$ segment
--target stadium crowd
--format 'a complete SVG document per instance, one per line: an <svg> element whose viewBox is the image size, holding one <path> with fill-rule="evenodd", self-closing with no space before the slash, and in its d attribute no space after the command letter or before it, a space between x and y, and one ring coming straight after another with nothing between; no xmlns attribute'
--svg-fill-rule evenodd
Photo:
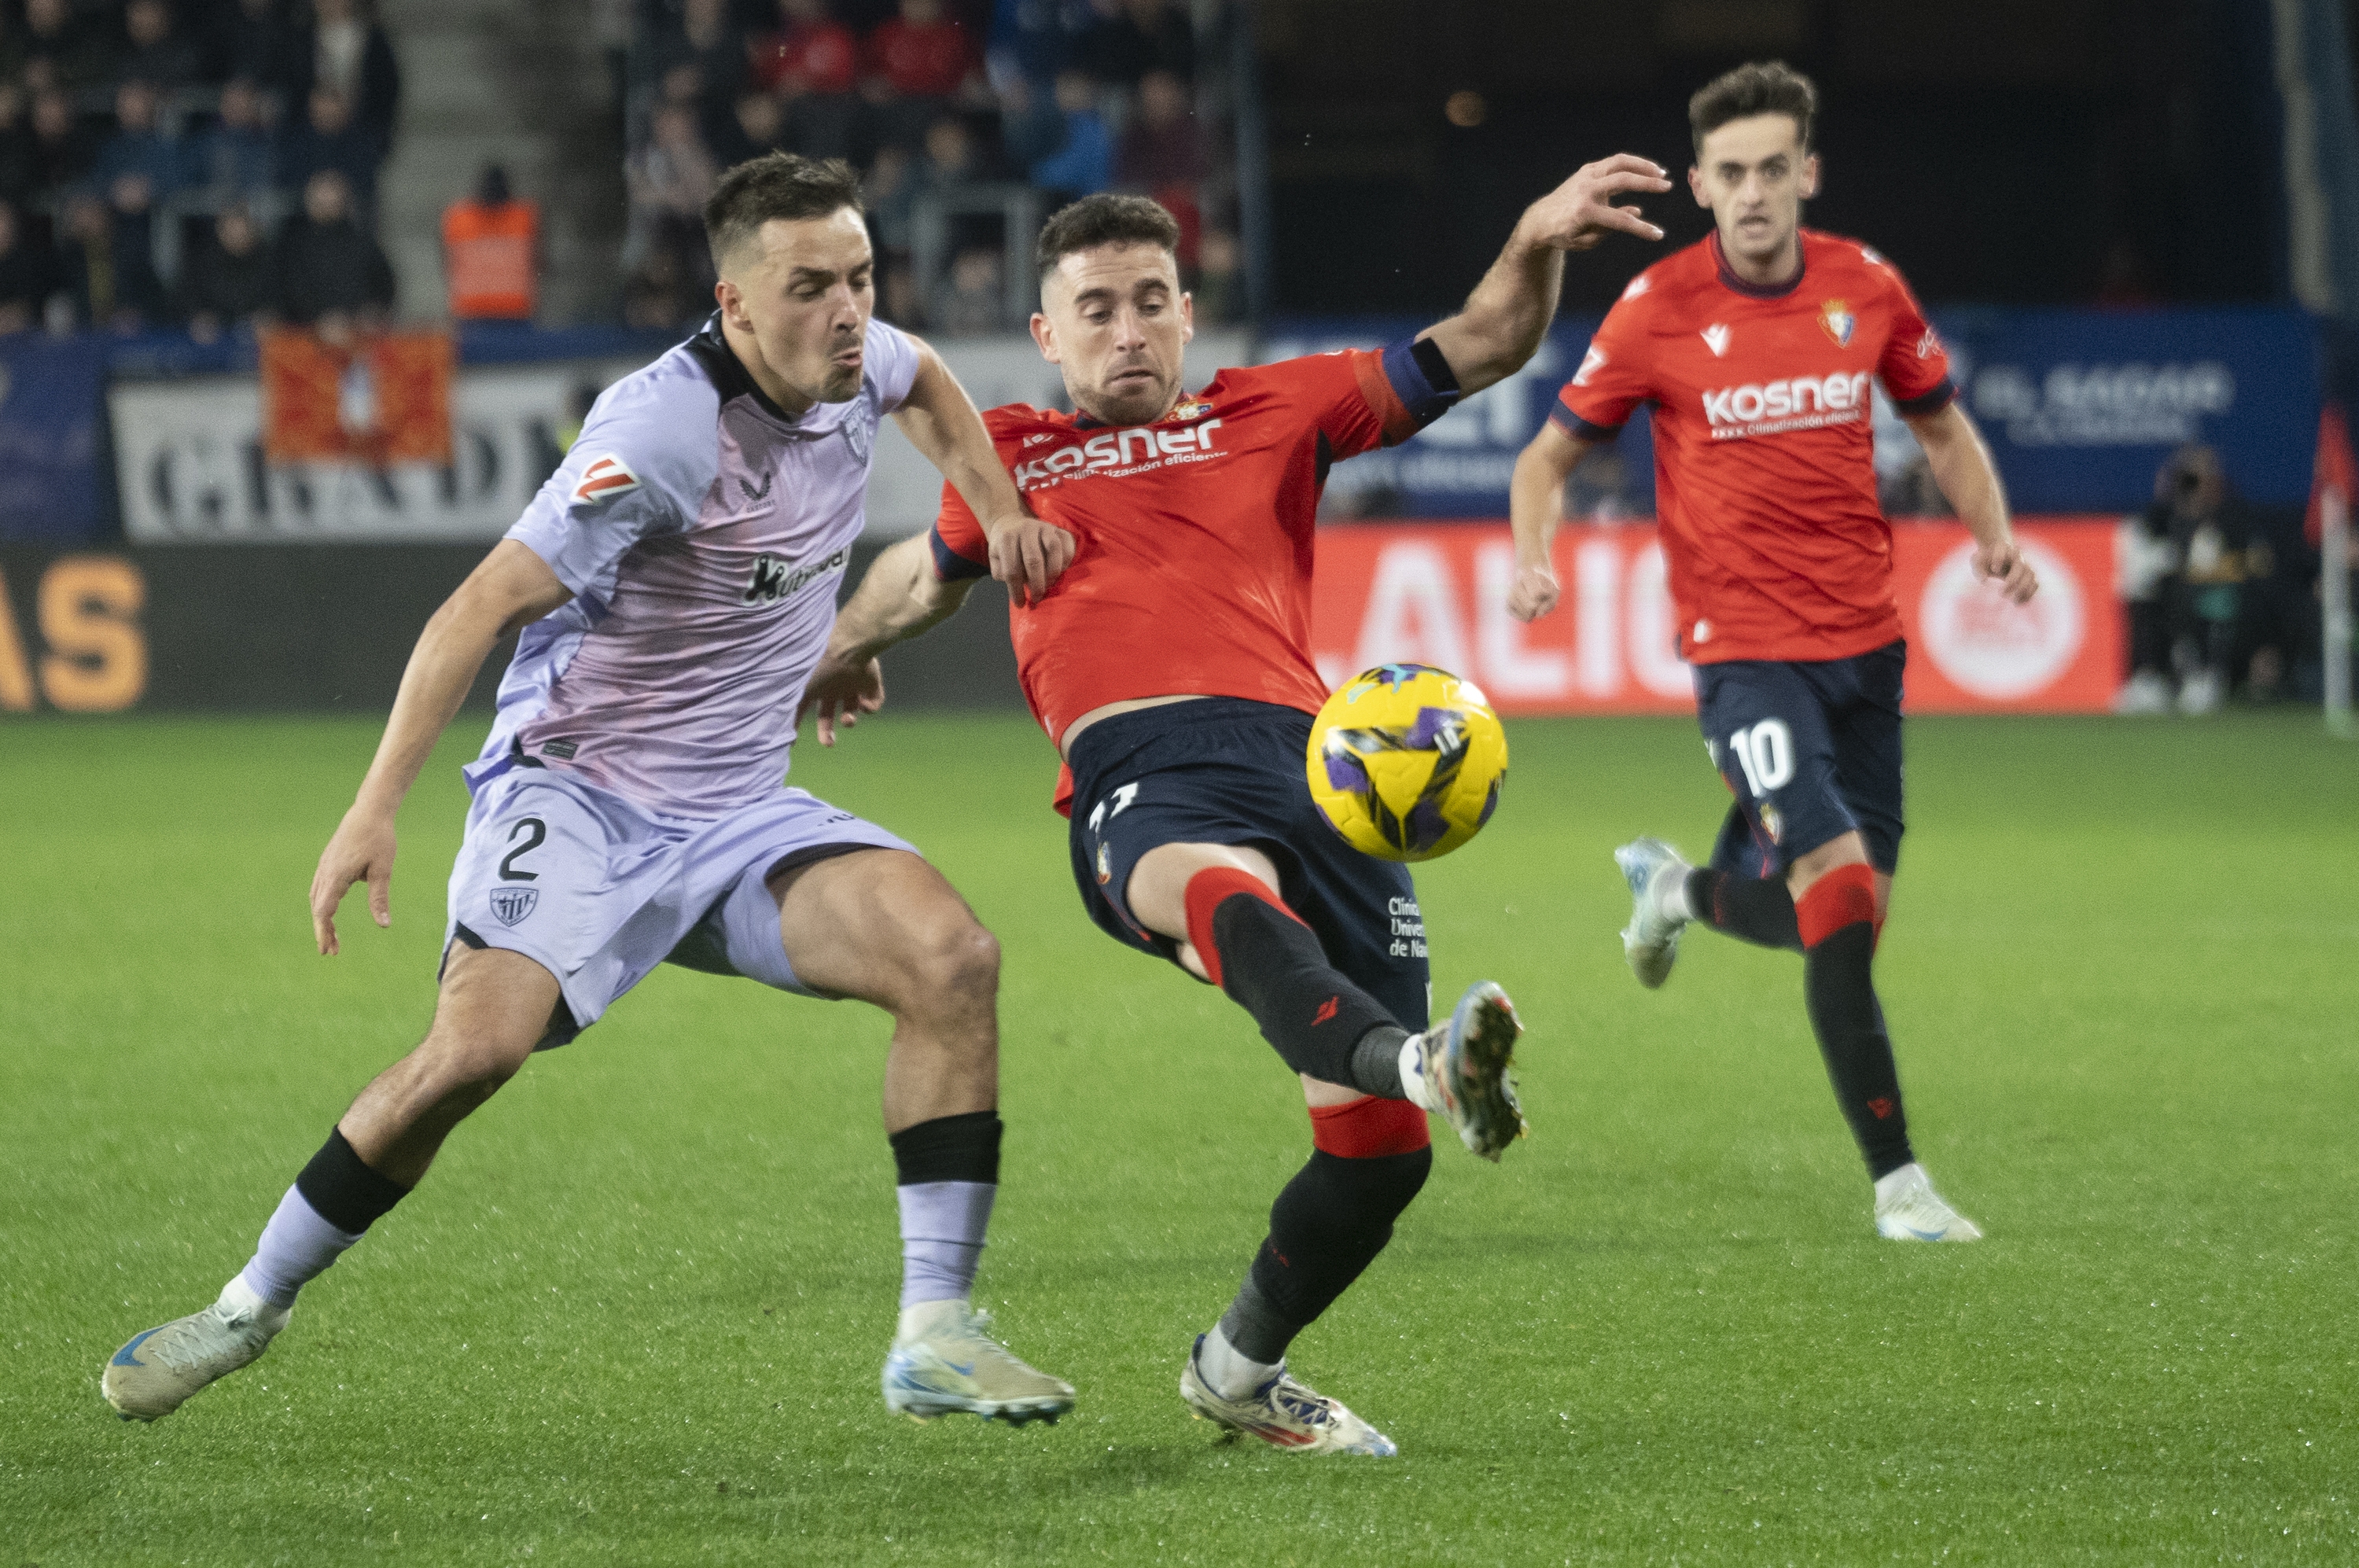
<svg viewBox="0 0 2359 1568"><path fill-rule="evenodd" d="M123 331L184 323L201 340L257 316L306 323L384 315L394 301L393 274L373 234L377 176L390 147L402 83L393 47L364 0L120 0L101 5L60 0L0 5L0 332L92 328Z"/></svg>
<svg viewBox="0 0 2359 1568"><path fill-rule="evenodd" d="M698 214L720 169L773 147L849 161L863 170L879 263L880 311L892 321L949 336L1020 327L1007 284L1031 236L1015 232L1062 201L1105 190L1153 194L1182 221L1182 266L1196 291L1199 321L1234 321L1241 304L1232 163L1190 8L1180 0L643 0L625 89L630 223L625 252L626 320L636 326L681 328L710 310L712 274Z"/></svg>

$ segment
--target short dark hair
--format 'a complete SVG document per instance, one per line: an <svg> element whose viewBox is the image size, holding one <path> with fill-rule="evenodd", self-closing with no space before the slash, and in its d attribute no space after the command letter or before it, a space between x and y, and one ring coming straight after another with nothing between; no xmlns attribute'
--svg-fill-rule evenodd
<svg viewBox="0 0 2359 1568"><path fill-rule="evenodd" d="M726 256L755 236L767 221L790 221L826 216L846 207L857 213L864 212L859 177L850 165L840 159L814 159L782 151L774 151L736 165L721 176L702 212L708 241L716 268L723 267Z"/></svg>
<svg viewBox="0 0 2359 1568"><path fill-rule="evenodd" d="M1066 256L1108 245L1148 244L1177 255L1180 238L1180 226L1171 213L1153 199L1138 195L1100 193L1087 196L1057 211L1044 225L1036 247L1037 275L1044 280Z"/></svg>
<svg viewBox="0 0 2359 1568"><path fill-rule="evenodd" d="M1747 63L1715 79L1693 95L1689 107L1693 143L1700 157L1704 136L1733 120L1767 114L1783 114L1797 124L1799 147L1806 153L1811 148L1818 96L1811 80L1780 60Z"/></svg>

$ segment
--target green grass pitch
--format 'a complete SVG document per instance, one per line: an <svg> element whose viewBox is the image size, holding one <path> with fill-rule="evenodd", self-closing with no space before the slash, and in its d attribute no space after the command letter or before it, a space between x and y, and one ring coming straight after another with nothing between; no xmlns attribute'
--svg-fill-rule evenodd
<svg viewBox="0 0 2359 1568"><path fill-rule="evenodd" d="M542 1057L459 1133L421 1192L319 1282L269 1356L154 1427L116 1422L97 1396L100 1364L125 1336L208 1301L352 1093L424 1029L470 731L448 742L406 810L390 933L347 902L344 957L310 953L304 905L312 864L374 746L375 724L306 719L10 723L0 735L0 1564L470 1563L2353 1563L2359 1542L2359 755L2293 713L2180 723L1921 720L1911 726L1912 832L1879 975L1926 1163L1991 1239L1968 1248L1885 1245L1805 1025L1797 961L1694 933L1667 989L1642 994L1621 965L1613 844L1650 829L1701 853L1724 801L1685 722L1517 723L1505 806L1482 840L1421 876L1441 996L1494 975L1519 999L1531 1138L1494 1169L1448 1147L1386 1256L1297 1347L1296 1367L1398 1440L1396 1462L1310 1459L1216 1442L1175 1397L1185 1346L1223 1304L1308 1135L1289 1076L1225 998L1097 934L1073 899L1044 743L1020 718L884 714L832 756L806 746L798 780L923 843L1004 940L1006 1184L979 1292L1018 1352L1080 1386L1080 1408L1056 1429L889 1420L875 1386L897 1279L889 1160L876 1120L884 1018L664 970L575 1044Z"/></svg>

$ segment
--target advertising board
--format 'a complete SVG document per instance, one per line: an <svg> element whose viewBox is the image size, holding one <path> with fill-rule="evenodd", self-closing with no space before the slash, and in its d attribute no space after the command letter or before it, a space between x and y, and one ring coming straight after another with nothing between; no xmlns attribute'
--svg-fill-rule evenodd
<svg viewBox="0 0 2359 1568"><path fill-rule="evenodd" d="M1553 547L1562 599L1554 614L1529 625L1513 619L1505 604L1514 575L1514 544L1505 524L1358 524L1321 530L1314 587L1312 649L1322 678L1336 687L1359 670L1395 660L1432 664L1470 677L1509 715L1693 711L1690 669L1678 658L1663 551L1651 524L1564 528ZM1912 713L2104 712L2119 681L2123 636L2114 593L2114 518L2025 518L2017 530L2043 585L2029 606L2008 605L1972 572L1972 537L1957 524L1897 524L1894 530L1894 585L1910 649L1907 690Z"/></svg>

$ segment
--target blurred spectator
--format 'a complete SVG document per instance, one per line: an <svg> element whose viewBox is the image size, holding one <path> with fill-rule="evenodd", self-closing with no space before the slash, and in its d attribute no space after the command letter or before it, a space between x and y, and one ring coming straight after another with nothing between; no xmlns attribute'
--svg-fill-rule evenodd
<svg viewBox="0 0 2359 1568"><path fill-rule="evenodd" d="M193 39L176 26L173 13L166 0L131 0L125 10L125 25L129 49L117 61L117 81L140 80L166 91L194 84L203 73L203 60Z"/></svg>
<svg viewBox="0 0 2359 1568"><path fill-rule="evenodd" d="M1228 325L1242 321L1246 314L1241 244L1235 234L1228 230L1216 228L1205 230L1199 245L1199 274L1193 291L1193 320L1199 327Z"/></svg>
<svg viewBox="0 0 2359 1568"><path fill-rule="evenodd" d="M1004 255L1000 246L982 245L962 249L951 264L946 287L937 292L928 314L932 327L946 336L979 336L999 332L1004 324L1005 304Z"/></svg>
<svg viewBox="0 0 2359 1568"><path fill-rule="evenodd" d="M665 100L682 102L683 71L694 72L692 93L709 136L720 128L749 73L745 41L731 16L728 0L684 0L676 29L663 39L659 49L659 69L666 82Z"/></svg>
<svg viewBox="0 0 2359 1568"><path fill-rule="evenodd" d="M357 0L313 0L313 22L309 33L295 36L288 95L289 103L316 104L319 90L325 89L344 105L343 120L372 142L379 161L390 148L401 92L398 66L386 34ZM357 180L353 188L366 208L375 178L373 167L364 191ZM302 183L308 173L289 169L290 183ZM342 163L313 166L344 168Z"/></svg>
<svg viewBox="0 0 2359 1568"><path fill-rule="evenodd" d="M128 175L145 179L152 200L171 196L188 183L188 166L179 143L163 136L158 128L158 90L144 79L125 79L114 93L116 129L100 145L90 172L94 181L108 187Z"/></svg>
<svg viewBox="0 0 2359 1568"><path fill-rule="evenodd" d="M789 94L850 95L856 88L859 64L859 43L852 31L832 17L826 0L779 0L780 29L754 38L747 47L754 81L764 91Z"/></svg>
<svg viewBox="0 0 2359 1568"><path fill-rule="evenodd" d="M1169 186L1193 187L1202 176L1204 161L1201 136L1187 85L1169 70L1150 71L1138 80L1135 112L1123 136L1115 173L1121 184L1158 193Z"/></svg>
<svg viewBox="0 0 2359 1568"><path fill-rule="evenodd" d="M1884 479L1879 485L1879 505L1888 518L1947 518L1955 513L1940 489L1930 462L1920 448L1912 447L1908 456L1897 470Z"/></svg>
<svg viewBox="0 0 2359 1568"><path fill-rule="evenodd" d="M291 95L311 73L302 56L301 41L286 20L283 0L239 0L215 27L221 52L217 69L226 79L250 81L260 92Z"/></svg>
<svg viewBox="0 0 2359 1568"><path fill-rule="evenodd" d="M1085 27L1091 12L1085 0L994 0L986 38L986 69L993 86L1003 93L1013 83L1023 82L1042 90L1070 64L1076 35Z"/></svg>
<svg viewBox="0 0 2359 1568"><path fill-rule="evenodd" d="M942 0L899 0L898 16L880 25L869 38L870 74L864 90L883 109L885 139L907 146L951 106L962 92L983 93L979 59L972 38L962 24L946 15Z"/></svg>
<svg viewBox="0 0 2359 1568"><path fill-rule="evenodd" d="M213 221L209 234L182 264L179 289L179 303L193 338L208 343L272 310L276 305L274 267L258 224L243 203L232 202Z"/></svg>
<svg viewBox="0 0 2359 1568"><path fill-rule="evenodd" d="M1094 0L1100 16L1082 40L1082 60L1101 82L1125 87L1135 86L1150 71L1160 70L1191 82L1196 69L1194 28L1186 8L1169 0Z"/></svg>
<svg viewBox="0 0 2359 1568"><path fill-rule="evenodd" d="M279 236L276 262L280 312L292 323L315 326L330 334L382 320L390 310L397 290L389 264L383 251L358 223L349 182L341 171L324 168L310 175L304 187L302 210L288 221Z"/></svg>
<svg viewBox="0 0 2359 1568"><path fill-rule="evenodd" d="M15 81L0 80L0 201L19 205L30 197L39 185L39 163L24 91Z"/></svg>
<svg viewBox="0 0 2359 1568"><path fill-rule="evenodd" d="M538 212L536 203L513 198L505 169L495 163L484 169L475 194L447 208L442 217L442 242L451 314L457 320L530 321L535 310L538 261Z"/></svg>
<svg viewBox="0 0 2359 1568"><path fill-rule="evenodd" d="M49 88L68 93L104 85L111 76L111 61L105 41L91 20L77 16L67 0L26 0L25 81L37 93Z"/></svg>
<svg viewBox="0 0 2359 1568"><path fill-rule="evenodd" d="M1063 142L1063 118L1051 95L1018 74L993 83L998 104L1001 148L1011 167L1025 170L1055 152Z"/></svg>
<svg viewBox="0 0 2359 1568"><path fill-rule="evenodd" d="M984 173L970 131L957 116L945 114L926 130L923 155L908 162L906 177L892 177L886 169L886 159L880 154L877 190L870 196L883 247L890 253L908 254L914 241L914 211L919 200L929 194L949 192L977 181Z"/></svg>
<svg viewBox="0 0 2359 1568"><path fill-rule="evenodd" d="M787 145L785 108L777 95L754 90L738 97L733 116L723 127L724 136L713 147L716 165L723 169Z"/></svg>
<svg viewBox="0 0 2359 1568"><path fill-rule="evenodd" d="M777 96L785 106L785 144L812 158L852 158L855 152L861 104L856 93L860 50L853 32L832 18L826 0L780 0L781 30L757 40L750 49L756 82Z"/></svg>
<svg viewBox="0 0 2359 1568"><path fill-rule="evenodd" d="M1030 166L1029 176L1032 184L1069 200L1107 190L1113 185L1114 147L1111 134L1099 110L1096 82L1084 71L1070 69L1056 79L1054 102L1062 138L1055 152Z"/></svg>
<svg viewBox="0 0 2359 1568"><path fill-rule="evenodd" d="M190 159L191 183L213 191L221 199L255 194L274 189L277 182L277 145L265 120L263 101L253 81L241 77L230 80L221 93L217 124L193 141Z"/></svg>
<svg viewBox="0 0 2359 1568"><path fill-rule="evenodd" d="M342 178L360 221L366 224L373 215L376 174L383 157L381 141L355 120L350 102L324 82L310 92L305 122L288 136L282 147L279 177L288 187L305 189L315 173L332 169Z"/></svg>
<svg viewBox="0 0 2359 1568"><path fill-rule="evenodd" d="M633 247L636 251L657 239L690 233L701 235L702 205L711 192L719 172L716 160L701 137L693 111L687 105L671 102L658 106L652 118L650 141L629 159L625 172L632 209Z"/></svg>
<svg viewBox="0 0 2359 1568"><path fill-rule="evenodd" d="M71 296L73 318L81 324L126 332L169 317L169 300L152 267L147 215L136 176L128 176L114 204L90 192L74 195L67 201L58 256L60 287Z"/></svg>
<svg viewBox="0 0 2359 1568"><path fill-rule="evenodd" d="M56 288L56 269L53 258L26 236L16 206L0 201L0 335L23 332L39 323L48 299Z"/></svg>
<svg viewBox="0 0 2359 1568"><path fill-rule="evenodd" d="M75 114L71 100L61 89L50 88L37 92L31 106L36 191L57 197L82 180L89 171L95 151L94 142Z"/></svg>

